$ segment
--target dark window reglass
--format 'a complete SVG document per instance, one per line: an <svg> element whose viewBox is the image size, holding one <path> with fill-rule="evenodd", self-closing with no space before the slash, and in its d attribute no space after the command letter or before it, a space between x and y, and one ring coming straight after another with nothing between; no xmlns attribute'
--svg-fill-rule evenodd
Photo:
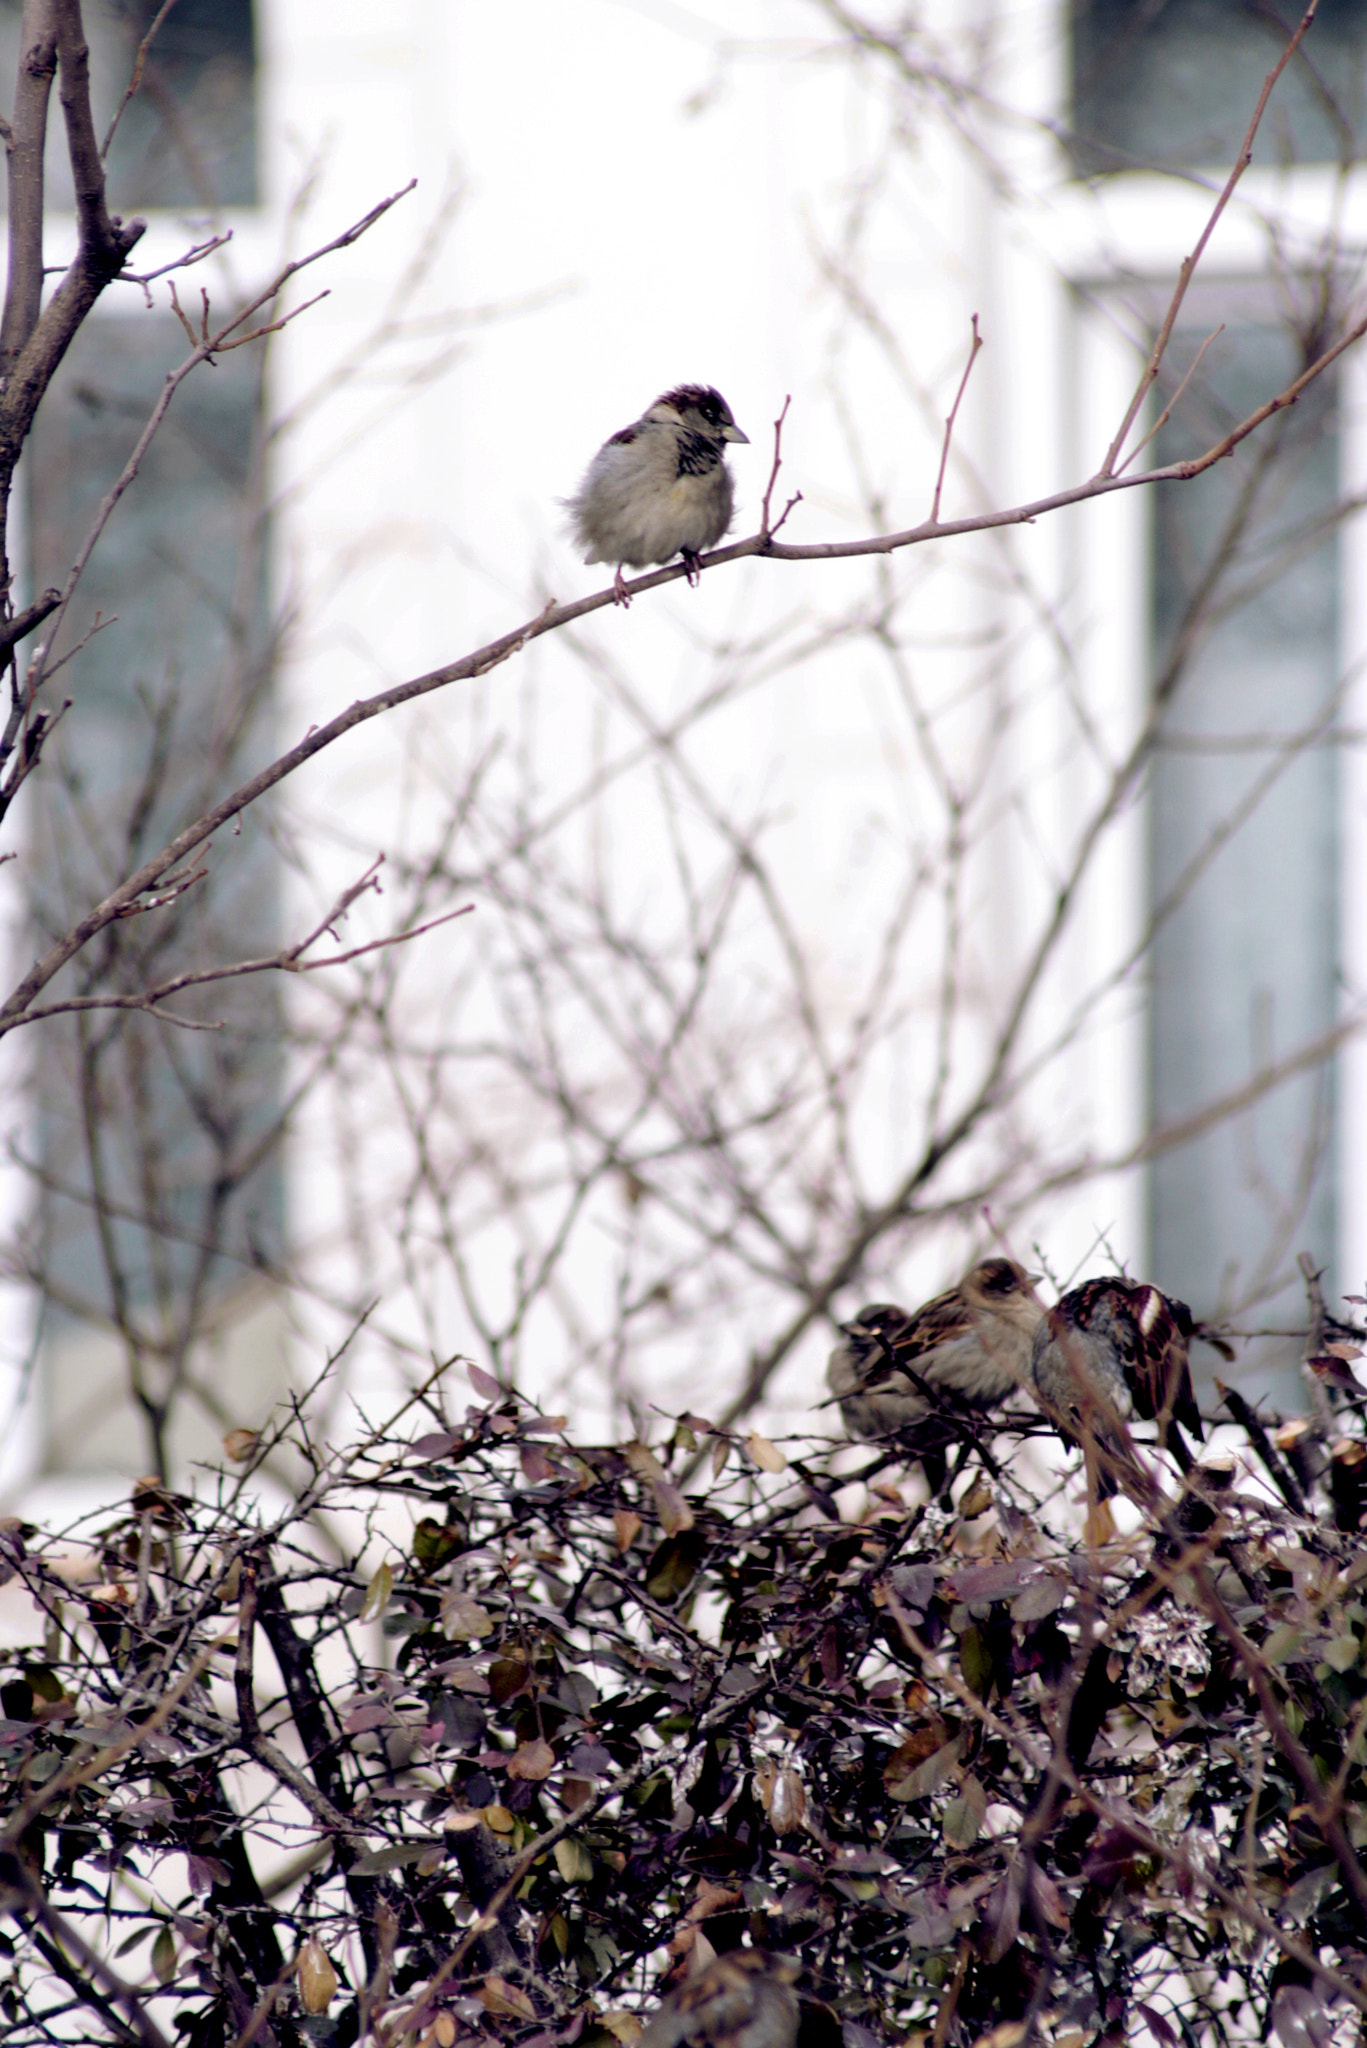
<svg viewBox="0 0 1367 2048"><path fill-rule="evenodd" d="M162 207L195 213L258 202L256 43L252 0L178 0L149 47L139 89L123 113L108 158L110 208L123 213ZM102 141L133 74L139 47L159 12L159 0L85 0L82 16L90 52L91 91L97 134ZM22 0L0 0L0 105L9 113L20 48ZM69 209L73 197L55 91L51 103L47 165L51 204Z"/></svg>
<svg viewBox="0 0 1367 2048"><path fill-rule="evenodd" d="M1162 919L1152 948L1151 1120L1159 1130L1193 1116L1334 1026L1338 945L1338 554L1334 513L1338 491L1337 389L1328 376L1233 455L1193 482L1160 486L1153 495L1153 663L1159 686L1179 675L1163 721L1151 784L1150 900ZM1292 1327L1304 1316L1297 1253L1331 1267L1335 1250L1333 1066L1298 1074L1242 1112L1155 1160L1150 1177L1152 1277L1203 1313L1257 1299L1256 1324ZM1292 377L1301 361L1285 329L1238 325L1210 346L1197 379L1158 438L1159 461L1195 454ZM1171 392L1203 337L1178 332L1168 374Z"/></svg>
<svg viewBox="0 0 1367 2048"><path fill-rule="evenodd" d="M1238 152L1265 79L1301 17L1301 8L1280 0L1074 0L1072 12L1072 117L1074 162L1083 174L1152 166L1174 167L1231 164ZM1339 161L1358 155L1367 129L1367 0L1323 0L1315 22L1276 88L1254 145L1256 163Z"/></svg>
<svg viewBox="0 0 1367 2048"><path fill-rule="evenodd" d="M28 898L40 936L57 932L224 791L270 757L273 729L272 655L265 597L266 531L261 511L259 351L239 350L187 378L89 564L58 652L94 635L48 686L51 701L73 700L24 796ZM166 1007L214 1028L188 1031L146 1015L101 1013L47 1021L35 1034L46 1312L109 1326L122 1296L130 1313L169 1334L191 1299L241 1282L280 1254L283 1186L270 1134L280 1113L282 1076L278 1003L268 979L181 994ZM60 583L185 341L170 318L152 314L92 319L79 333L40 412L23 468L31 585ZM195 859L207 873L173 904L121 921L65 988L79 995L89 974L102 989L134 994L177 974L275 949L280 865L264 818L250 813Z"/></svg>

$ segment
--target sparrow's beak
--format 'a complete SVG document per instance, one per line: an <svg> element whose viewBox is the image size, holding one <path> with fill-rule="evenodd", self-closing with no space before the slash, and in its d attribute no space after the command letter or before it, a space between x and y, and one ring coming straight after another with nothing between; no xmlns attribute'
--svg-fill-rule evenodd
<svg viewBox="0 0 1367 2048"><path fill-rule="evenodd" d="M1033 1286L1038 1284L1042 1281L1044 1277L1042 1273L1027 1273L1026 1278L1029 1283Z"/></svg>
<svg viewBox="0 0 1367 2048"><path fill-rule="evenodd" d="M729 441L739 443L749 444L749 438L736 424L732 423L725 426L722 430L722 439Z"/></svg>

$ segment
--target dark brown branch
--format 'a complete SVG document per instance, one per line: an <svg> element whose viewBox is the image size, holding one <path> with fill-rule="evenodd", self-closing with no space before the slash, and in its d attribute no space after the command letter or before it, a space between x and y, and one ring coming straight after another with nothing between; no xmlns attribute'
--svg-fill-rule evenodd
<svg viewBox="0 0 1367 2048"><path fill-rule="evenodd" d="M43 277L44 155L48 105L56 64L56 33L52 0L25 0L13 124L7 142L8 170L8 281L0 333L0 387L6 382L12 366L28 340L40 314Z"/></svg>
<svg viewBox="0 0 1367 2048"><path fill-rule="evenodd" d="M82 249L114 262L114 269L121 267L126 254L107 209L104 168L95 133L90 99L89 58L79 0L53 0L59 73L59 97L63 111Z"/></svg>
<svg viewBox="0 0 1367 2048"><path fill-rule="evenodd" d="M136 218L125 225L107 214L103 173L90 110L88 58L78 0L49 0L44 18L52 23L59 71L59 86L76 197L79 232L78 253L47 307L38 312L28 272L8 341L15 347L0 404L0 505L6 503L11 477L37 408L72 339L107 284L119 273L131 249L145 231L145 222ZM37 258L41 292L41 247L30 224L22 258L29 270ZM24 197L24 206L41 205L41 185L30 167ZM25 117L37 120L35 79L35 106Z"/></svg>
<svg viewBox="0 0 1367 2048"><path fill-rule="evenodd" d="M1255 1411L1238 1390L1228 1387L1217 1378L1215 1384L1217 1392L1233 1418L1244 1429L1275 1486L1285 1502L1296 1514L1303 1516L1306 1512L1306 1501L1298 1480L1273 1446Z"/></svg>
<svg viewBox="0 0 1367 2048"><path fill-rule="evenodd" d="M7 621L0 622L0 651L7 650L26 637L54 611L61 602L61 591L50 587L23 611Z"/></svg>

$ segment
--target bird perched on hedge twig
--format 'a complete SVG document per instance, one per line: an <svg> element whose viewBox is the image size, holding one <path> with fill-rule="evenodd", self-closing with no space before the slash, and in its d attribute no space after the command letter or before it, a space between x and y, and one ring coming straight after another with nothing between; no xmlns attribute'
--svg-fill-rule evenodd
<svg viewBox="0 0 1367 2048"><path fill-rule="evenodd" d="M830 1355L827 1378L851 1436L870 1437L897 1429L911 1432L933 1495L942 1491L946 1470L945 1445L954 1440L953 1413L995 1407L1028 1380L1032 1342L1045 1313L1033 1290L1036 1277L1009 1258L996 1256L977 1263L958 1285L911 1312L890 1304L872 1304L841 1328L843 1342Z"/></svg>
<svg viewBox="0 0 1367 2048"><path fill-rule="evenodd" d="M1190 1376L1188 1345L1192 1335L1201 1334L1227 1352L1228 1347L1196 1323L1187 1304L1163 1294L1156 1286L1099 1276L1064 1294L1036 1331L1030 1369L1034 1385L1065 1443L1081 1444L1087 1465L1089 1498L1102 1503L1118 1492L1123 1476L1144 1500L1152 1494L1152 1484L1135 1461L1126 1426L1132 1415L1157 1424L1159 1442L1170 1450L1185 1475L1194 1463L1181 1431L1202 1443L1203 1431Z"/></svg>
<svg viewBox="0 0 1367 2048"><path fill-rule="evenodd" d="M799 2006L791 1984L796 1973L792 1965L756 1950L737 1950L716 1955L667 1995L642 2032L637 2048L793 2048L798 2029Z"/></svg>
<svg viewBox="0 0 1367 2048"><path fill-rule="evenodd" d="M574 497L566 501L576 542L585 549L585 562L615 562L614 597L624 606L630 601L623 582L623 564L638 568L682 554L691 586L699 579L698 556L721 540L732 523L735 485L725 462L726 443L749 443L719 392L708 386L684 385L662 394L640 419L611 436L595 454Z"/></svg>

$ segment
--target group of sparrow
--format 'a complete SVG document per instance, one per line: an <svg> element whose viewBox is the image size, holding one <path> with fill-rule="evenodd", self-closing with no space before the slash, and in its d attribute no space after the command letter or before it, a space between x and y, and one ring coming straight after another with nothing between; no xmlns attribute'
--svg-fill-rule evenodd
<svg viewBox="0 0 1367 2048"><path fill-rule="evenodd" d="M1009 1258L994 1257L975 1265L960 1285L913 1313L884 1303L870 1306L844 1328L827 1375L850 1435L868 1437L896 1431L916 1447L933 1492L943 1486L955 1414L990 1409L1027 1384L1065 1438L1095 1455L1097 1498L1116 1492L1130 1416L1157 1422L1159 1437L1186 1472L1192 1462L1181 1432L1203 1440L1186 1353L1195 1326L1187 1308L1150 1285L1096 1278L1066 1293L1047 1314L1034 1293L1034 1277ZM735 489L725 459L728 444L748 441L719 391L690 383L665 392L639 419L612 435L597 452L567 510L586 561L615 563L614 595L627 603L622 566L641 567L682 555L690 583L697 580L699 555L722 539L731 522Z"/></svg>
<svg viewBox="0 0 1367 2048"><path fill-rule="evenodd" d="M1191 1382L1187 1344L1194 1334L1206 1335L1223 1351L1228 1347L1196 1324L1187 1306L1151 1285L1114 1277L1095 1277L1066 1292L1047 1312L1033 1291L1039 1277L999 1255L976 1263L960 1284L913 1312L888 1304L872 1304L841 1328L842 1341L831 1354L827 1377L849 1433L862 1439L895 1432L920 1458L933 1494L944 1486L947 1447L964 1435L954 1424L1002 1404L1017 1389L1028 1386L1066 1443L1083 1447L1097 1500L1105 1500L1137 1471L1127 1431L1133 1417L1151 1422L1185 1474L1193 1463L1183 1432L1199 1443L1204 1436Z"/></svg>
<svg viewBox="0 0 1367 2048"><path fill-rule="evenodd" d="M850 1435L863 1438L892 1434L921 1460L932 1494L944 1489L950 1447L963 1436L962 1425L1028 1386L1065 1441L1083 1448L1091 1498L1104 1502L1138 1473L1127 1428L1132 1417L1149 1421L1185 1473L1193 1462L1182 1433L1204 1441L1188 1363L1188 1342L1199 1330L1186 1306L1149 1285L1112 1277L1088 1279L1046 1311L1034 1292L1037 1277L1006 1256L976 1263L960 1284L914 1311L874 1303L842 1327L842 1341L832 1353L827 1377ZM683 385L664 393L638 420L611 436L594 457L567 510L585 561L615 563L614 596L626 604L623 565L639 568L681 555L690 584L698 580L698 557L721 540L731 524L735 489L724 459L728 444L748 441L719 392L709 386ZM665 1999L642 2034L639 2048L793 2048L800 2020L791 1967L753 1949L704 1958Z"/></svg>
<svg viewBox="0 0 1367 2048"><path fill-rule="evenodd" d="M1018 1388L1029 1387L1066 1442L1083 1446L1091 1493L1102 1502L1140 1472L1127 1434L1131 1417L1150 1421L1185 1473L1193 1461L1182 1434L1204 1441L1188 1361L1188 1341L1201 1330L1185 1305L1150 1285L1113 1277L1096 1277L1067 1292L1047 1312L1034 1293L1037 1277L1000 1255L976 1263L960 1284L913 1311L887 1304L872 1304L841 1328L842 1341L832 1353L827 1377L850 1435L862 1438L891 1434L922 1460L933 1493L943 1486L955 1419L967 1420L1004 1402ZM751 1948L715 1955L705 1947L649 2020L637 2048L795 2048L802 2019L792 1964Z"/></svg>

